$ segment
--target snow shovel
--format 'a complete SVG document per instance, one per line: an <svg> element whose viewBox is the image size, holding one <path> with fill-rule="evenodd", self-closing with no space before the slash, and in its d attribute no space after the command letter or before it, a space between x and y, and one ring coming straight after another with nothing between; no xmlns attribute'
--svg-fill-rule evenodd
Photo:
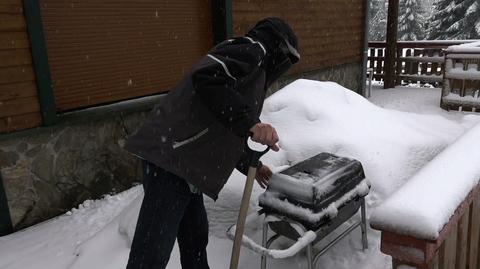
<svg viewBox="0 0 480 269"><path fill-rule="evenodd" d="M267 147L264 151L260 151L252 150L248 145L248 138L247 141L247 147L249 159L249 167L247 175L247 179L245 185L238 217L236 226L234 242L231 256L230 269L237 269L238 267L240 252L247 214L251 197L253 186L260 157L269 151L270 147Z"/></svg>

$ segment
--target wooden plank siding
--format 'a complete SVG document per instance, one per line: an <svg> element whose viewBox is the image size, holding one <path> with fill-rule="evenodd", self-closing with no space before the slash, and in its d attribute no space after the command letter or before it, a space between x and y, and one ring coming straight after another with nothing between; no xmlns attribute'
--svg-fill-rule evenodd
<svg viewBox="0 0 480 269"><path fill-rule="evenodd" d="M167 1L145 0L39 0L42 21L46 42L56 105L59 113L168 91L213 44L211 0L187 0ZM296 1L278 0L235 0L233 4L234 35L242 35L259 20L268 16L277 16L285 18L298 34L300 42L301 61L290 73L300 73L355 62L361 62L363 42L365 0L321 0L317 1L301 0ZM1 0L0 8L0 133L40 126L42 122L34 67L22 0Z"/></svg>
<svg viewBox="0 0 480 269"><path fill-rule="evenodd" d="M480 254L479 250L480 242L479 234L480 228L480 193L477 193L475 199L470 204L459 220L459 222L454 224L452 229L446 239L441 245L435 259L425 266L429 268L450 269L476 269L480 268L479 259L480 261Z"/></svg>
<svg viewBox="0 0 480 269"><path fill-rule="evenodd" d="M188 71L190 67L213 46L213 37L211 21L211 9L210 0L193 1L189 0L164 1L148 0L101 0L76 0L72 1L56 0L40 0L42 15L53 82L55 98L58 111L65 111L128 99L167 91Z"/></svg>
<svg viewBox="0 0 480 269"><path fill-rule="evenodd" d="M471 269L476 268L480 268L480 193L476 200L472 203L470 207L469 230L469 247L467 261L468 259L468 268Z"/></svg>
<svg viewBox="0 0 480 269"><path fill-rule="evenodd" d="M299 48L302 59L289 73L301 73L353 62L361 62L363 47L364 21L365 11L365 0L320 0L316 1L304 0L291 1L287 0L234 0L233 6L234 35L243 35L262 18L274 16L284 18L292 27L299 39Z"/></svg>
<svg viewBox="0 0 480 269"><path fill-rule="evenodd" d="M2 0L0 4L0 133L15 131L40 126L42 122L38 97L38 93L32 63L32 58L25 19L23 11L23 5L21 0Z"/></svg>
<svg viewBox="0 0 480 269"><path fill-rule="evenodd" d="M17 49L29 49L30 47L28 36L26 32L27 31L0 31L0 50Z"/></svg>

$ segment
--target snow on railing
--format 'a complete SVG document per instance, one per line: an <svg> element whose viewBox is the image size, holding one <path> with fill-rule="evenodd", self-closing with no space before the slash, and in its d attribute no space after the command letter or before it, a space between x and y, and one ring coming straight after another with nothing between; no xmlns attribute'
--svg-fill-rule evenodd
<svg viewBox="0 0 480 269"><path fill-rule="evenodd" d="M464 53L473 53L480 54L480 41L475 42L467 43L459 45L455 45L451 46L446 49L447 52Z"/></svg>
<svg viewBox="0 0 480 269"><path fill-rule="evenodd" d="M480 41L466 44L452 46L446 49L445 62L445 70L441 106L446 109L450 110L450 109L462 111L480 111L480 54Z"/></svg>
<svg viewBox="0 0 480 269"><path fill-rule="evenodd" d="M375 209L370 220L372 227L382 231L381 251L393 257L393 269L402 268L409 266L420 269L435 268L452 268L467 269L480 268L480 139L480 124L477 124L425 166L400 189Z"/></svg>

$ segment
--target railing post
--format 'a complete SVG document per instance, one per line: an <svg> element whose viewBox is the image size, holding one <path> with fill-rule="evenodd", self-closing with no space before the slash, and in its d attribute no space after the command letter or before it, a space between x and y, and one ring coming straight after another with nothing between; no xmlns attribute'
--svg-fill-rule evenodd
<svg viewBox="0 0 480 269"><path fill-rule="evenodd" d="M398 16L399 0L389 0L388 11L387 34L386 54L385 59L385 79L384 88L391 88L395 87L395 68L396 58L397 44L398 22Z"/></svg>
<svg viewBox="0 0 480 269"><path fill-rule="evenodd" d="M382 74L383 72L383 79L385 82L385 71L384 67L385 63L384 52L383 48L378 48L377 50L376 48L377 54L376 73L378 74ZM384 59L381 59L382 58Z"/></svg>
<svg viewBox="0 0 480 269"><path fill-rule="evenodd" d="M403 55L403 49L397 46L396 68L396 72L397 78L395 82L395 85L401 85L401 78L398 77L398 75L402 74L403 63L401 59L401 58Z"/></svg>

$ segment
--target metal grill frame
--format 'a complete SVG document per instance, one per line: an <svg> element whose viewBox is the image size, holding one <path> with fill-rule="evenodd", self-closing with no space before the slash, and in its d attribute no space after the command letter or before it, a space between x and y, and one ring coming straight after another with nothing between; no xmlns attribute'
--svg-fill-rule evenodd
<svg viewBox="0 0 480 269"><path fill-rule="evenodd" d="M313 269L319 258L337 243L356 228L360 226L362 235L362 244L363 250L368 249L368 240L366 226L367 226L365 196L361 197L356 197L339 209L337 217L336 217L321 225L315 232L317 234L317 238L305 248L307 259L308 269ZM278 214L265 212L265 217L263 225L262 238L262 246L268 249L274 241L282 237L284 237L295 240L302 236L297 233L296 235L291 233L294 228L290 230L283 229L279 227L291 226L293 224L302 229L304 234L310 230L302 224L292 219ZM357 213L359 208L361 212L361 221L357 221L350 225L343 232L337 236L318 252L314 253L313 247L324 239L328 235L340 227L344 223L351 218ZM267 256L262 255L260 269L267 269ZM272 215L281 220L282 221L268 221L268 216ZM269 226L275 234L269 238L268 236ZM279 224L274 222L281 222L281 226Z"/></svg>

